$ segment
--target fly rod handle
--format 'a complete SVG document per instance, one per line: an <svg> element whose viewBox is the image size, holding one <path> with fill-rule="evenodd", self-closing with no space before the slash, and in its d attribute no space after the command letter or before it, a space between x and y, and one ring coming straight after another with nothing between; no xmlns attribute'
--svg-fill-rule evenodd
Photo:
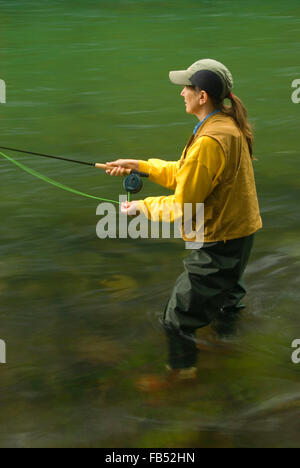
<svg viewBox="0 0 300 468"><path fill-rule="evenodd" d="M96 168L105 170L107 169L106 164L96 163L95 166Z"/></svg>

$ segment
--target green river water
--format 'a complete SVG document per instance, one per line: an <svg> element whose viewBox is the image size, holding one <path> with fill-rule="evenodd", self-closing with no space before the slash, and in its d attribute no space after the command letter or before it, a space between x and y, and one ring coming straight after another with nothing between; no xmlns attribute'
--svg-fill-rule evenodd
<svg viewBox="0 0 300 468"><path fill-rule="evenodd" d="M0 104L0 144L88 161L106 162L120 157L178 159L196 121L185 113L179 87L169 84L168 70L185 68L199 58L214 58L228 65L235 80L234 92L244 101L255 131L255 171L264 227L256 236L256 243L245 275L248 291L245 310L236 337L223 348L199 354L199 385L173 393L147 396L137 391L135 382L141 375L163 373L167 348L157 321L187 254L182 240L113 239L101 240L96 237L97 201L70 194L32 177L0 157L1 233L0 256L0 338L6 342L7 364L0 364L0 447L300 447L300 366L291 361L292 341L299 338L300 194L299 123L300 106L292 102L292 81L300 78L300 1L158 0L46 0L0 0L0 78L6 82L6 104ZM122 190L122 179L109 177L91 168L13 153L9 155L56 181L92 195L117 200ZM143 192L134 198L170 193L146 180ZM204 340L210 330L203 330Z"/></svg>

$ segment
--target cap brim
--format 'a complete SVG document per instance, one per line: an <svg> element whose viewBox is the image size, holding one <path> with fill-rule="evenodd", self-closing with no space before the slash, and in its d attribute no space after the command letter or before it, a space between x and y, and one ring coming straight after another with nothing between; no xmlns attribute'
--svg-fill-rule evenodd
<svg viewBox="0 0 300 468"><path fill-rule="evenodd" d="M171 82L177 85L188 86L192 85L192 84L189 78L191 74L186 70L182 70L178 71L171 71L169 74L169 78Z"/></svg>

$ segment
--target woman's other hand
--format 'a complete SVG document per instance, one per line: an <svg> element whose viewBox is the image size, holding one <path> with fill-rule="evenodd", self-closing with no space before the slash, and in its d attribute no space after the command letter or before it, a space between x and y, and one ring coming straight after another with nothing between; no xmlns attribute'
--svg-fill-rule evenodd
<svg viewBox="0 0 300 468"><path fill-rule="evenodd" d="M140 202L136 200L134 201L129 202L127 201L122 203L121 206L121 213L125 214L129 216L134 216L139 214L138 203Z"/></svg>

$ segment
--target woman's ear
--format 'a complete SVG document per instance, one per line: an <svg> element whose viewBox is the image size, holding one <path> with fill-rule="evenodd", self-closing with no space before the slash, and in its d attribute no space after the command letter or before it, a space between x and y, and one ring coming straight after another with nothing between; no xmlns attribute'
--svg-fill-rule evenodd
<svg viewBox="0 0 300 468"><path fill-rule="evenodd" d="M208 95L206 91L202 90L201 90L199 94L199 103L200 105L204 105L208 100Z"/></svg>

